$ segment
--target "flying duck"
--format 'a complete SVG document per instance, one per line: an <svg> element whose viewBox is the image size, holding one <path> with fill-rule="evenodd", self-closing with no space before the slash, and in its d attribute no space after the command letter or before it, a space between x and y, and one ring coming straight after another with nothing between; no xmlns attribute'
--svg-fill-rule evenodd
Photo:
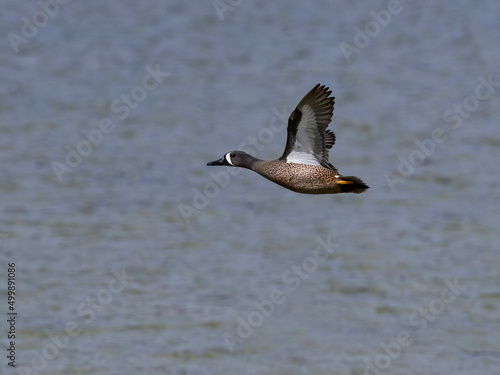
<svg viewBox="0 0 500 375"><path fill-rule="evenodd" d="M331 92L328 87L317 85L308 93L307 93L290 116L288 122L286 147L282 155L279 159L268 161L258 159L242 151L230 151L218 160L207 163L208 166L223 166L240 167L250 169L271 181L283 187L298 193L313 194L361 193L370 188L360 179L353 176L342 176L334 166L329 162L328 151L335 144L336 138L334 133L327 129L332 117L335 97L330 97Z"/></svg>

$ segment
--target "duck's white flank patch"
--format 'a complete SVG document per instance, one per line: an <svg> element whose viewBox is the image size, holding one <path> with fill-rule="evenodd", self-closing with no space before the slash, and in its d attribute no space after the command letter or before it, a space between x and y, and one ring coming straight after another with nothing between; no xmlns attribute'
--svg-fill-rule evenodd
<svg viewBox="0 0 500 375"><path fill-rule="evenodd" d="M292 163L305 164L321 166L321 165L314 155L306 152L301 152L293 151L287 156L286 161L288 163Z"/></svg>
<svg viewBox="0 0 500 375"><path fill-rule="evenodd" d="M234 166L234 165L231 160L230 155L230 153L227 153L225 156L226 161L231 165Z"/></svg>

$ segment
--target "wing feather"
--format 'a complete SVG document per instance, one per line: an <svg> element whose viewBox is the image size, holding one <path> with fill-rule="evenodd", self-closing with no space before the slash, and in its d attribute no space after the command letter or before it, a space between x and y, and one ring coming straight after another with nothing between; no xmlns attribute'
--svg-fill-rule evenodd
<svg viewBox="0 0 500 375"><path fill-rule="evenodd" d="M288 124L287 142L284 153L281 158L288 162L305 164L320 165L330 169L336 169L329 163L328 154L328 150L335 144L335 136L333 132L326 130L332 118L334 105L334 97L330 97L331 92L328 87L318 84L300 101L297 107L290 116Z"/></svg>

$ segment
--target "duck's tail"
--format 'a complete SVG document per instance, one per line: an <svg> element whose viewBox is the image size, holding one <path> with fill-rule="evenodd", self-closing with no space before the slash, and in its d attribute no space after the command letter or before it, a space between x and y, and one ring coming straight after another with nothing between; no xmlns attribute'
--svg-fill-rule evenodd
<svg viewBox="0 0 500 375"><path fill-rule="evenodd" d="M341 193L353 193L358 194L362 193L369 188L369 186L365 184L362 180L354 176L341 176L338 181L339 184L341 189Z"/></svg>

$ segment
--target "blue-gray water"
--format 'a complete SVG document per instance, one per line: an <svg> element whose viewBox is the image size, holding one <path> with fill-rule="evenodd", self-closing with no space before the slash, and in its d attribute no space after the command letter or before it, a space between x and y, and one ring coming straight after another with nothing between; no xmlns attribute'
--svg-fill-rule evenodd
<svg viewBox="0 0 500 375"><path fill-rule="evenodd" d="M499 158L500 51L498 47L500 3L494 0L478 2L384 1L371 2L207 1L70 1L64 4L43 1L6 1L1 16L0 187L1 205L0 248L3 373L76 374L452 374L497 374L500 363ZM337 100L332 126L338 138L329 158L342 174L359 176L372 187L363 195L306 196L290 192L247 170L205 167L206 162L219 158L227 151L242 148L265 160L280 156L287 137L283 120L316 82L330 86ZM17 300L16 370L7 365L7 263L16 262Z"/></svg>

